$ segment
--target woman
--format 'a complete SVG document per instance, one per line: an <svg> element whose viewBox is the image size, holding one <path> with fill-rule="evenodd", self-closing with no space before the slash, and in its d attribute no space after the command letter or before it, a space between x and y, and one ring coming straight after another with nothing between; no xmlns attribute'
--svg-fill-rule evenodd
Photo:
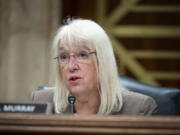
<svg viewBox="0 0 180 135"><path fill-rule="evenodd" d="M156 109L156 104L153 99L147 96L140 94L130 92L124 89L119 83L117 68L115 59L111 43L107 35L103 29L97 24L90 20L77 19L73 20L67 20L67 24L61 27L58 31L54 39L53 46L55 50L55 59L57 60L56 67L56 86L54 91L52 90L39 92L35 92L33 100L36 101L51 101L54 105L54 109L55 113L65 114L69 112L70 108L69 109L68 97L69 93L73 94L76 99L74 105L74 113L79 114L98 114L102 115L117 114L132 114L141 115L150 114Z"/></svg>

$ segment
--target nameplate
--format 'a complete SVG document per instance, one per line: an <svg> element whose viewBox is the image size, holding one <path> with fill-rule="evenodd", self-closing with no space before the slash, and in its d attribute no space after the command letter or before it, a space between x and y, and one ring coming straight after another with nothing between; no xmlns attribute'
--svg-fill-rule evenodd
<svg viewBox="0 0 180 135"><path fill-rule="evenodd" d="M50 103L46 102L45 103L37 102L39 103L29 102L0 102L0 113L31 113L40 114L42 113L47 114L51 113L51 109L52 111Z"/></svg>

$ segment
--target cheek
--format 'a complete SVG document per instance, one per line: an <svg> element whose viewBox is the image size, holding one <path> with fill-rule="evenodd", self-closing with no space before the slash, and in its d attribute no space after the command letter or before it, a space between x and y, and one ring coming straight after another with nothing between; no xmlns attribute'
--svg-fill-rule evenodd
<svg viewBox="0 0 180 135"><path fill-rule="evenodd" d="M96 69L94 68L89 69L89 73L88 71L89 75L88 73L89 77L87 83L87 84L91 85L88 87L93 90L96 90L98 86L97 85L97 78Z"/></svg>
<svg viewBox="0 0 180 135"><path fill-rule="evenodd" d="M62 77L63 80L67 80L67 71L65 70L63 70L61 71Z"/></svg>
<svg viewBox="0 0 180 135"><path fill-rule="evenodd" d="M87 79L88 83L90 82L93 83L96 83L97 77L95 65L91 64L93 65L89 65L84 71L84 75L87 76L87 77L88 81Z"/></svg>

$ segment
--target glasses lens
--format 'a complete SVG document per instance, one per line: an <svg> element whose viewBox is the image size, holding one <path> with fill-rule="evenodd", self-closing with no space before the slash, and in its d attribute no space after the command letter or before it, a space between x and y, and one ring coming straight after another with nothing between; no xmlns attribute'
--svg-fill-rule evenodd
<svg viewBox="0 0 180 135"><path fill-rule="evenodd" d="M78 60L85 60L89 58L89 53L84 51L82 51L78 53L77 56Z"/></svg>
<svg viewBox="0 0 180 135"><path fill-rule="evenodd" d="M68 62L68 61L70 57L71 56L67 53L62 53L61 55L60 53L59 60L61 62Z"/></svg>
<svg viewBox="0 0 180 135"><path fill-rule="evenodd" d="M77 61L78 62L85 62L89 59L89 55L94 54L92 53L96 53L94 52L81 51L79 52L74 54L70 54L65 52L66 53L62 53L57 57L56 58L58 59L58 63L61 65L66 64L69 62L71 56L75 58Z"/></svg>

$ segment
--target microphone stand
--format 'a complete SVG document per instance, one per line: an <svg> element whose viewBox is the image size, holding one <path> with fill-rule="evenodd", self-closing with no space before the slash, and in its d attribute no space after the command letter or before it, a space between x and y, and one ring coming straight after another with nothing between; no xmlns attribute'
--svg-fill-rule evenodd
<svg viewBox="0 0 180 135"><path fill-rule="evenodd" d="M73 114L75 112L74 108L74 104L76 99L74 95L70 93L68 96L68 101L70 105L70 112Z"/></svg>

